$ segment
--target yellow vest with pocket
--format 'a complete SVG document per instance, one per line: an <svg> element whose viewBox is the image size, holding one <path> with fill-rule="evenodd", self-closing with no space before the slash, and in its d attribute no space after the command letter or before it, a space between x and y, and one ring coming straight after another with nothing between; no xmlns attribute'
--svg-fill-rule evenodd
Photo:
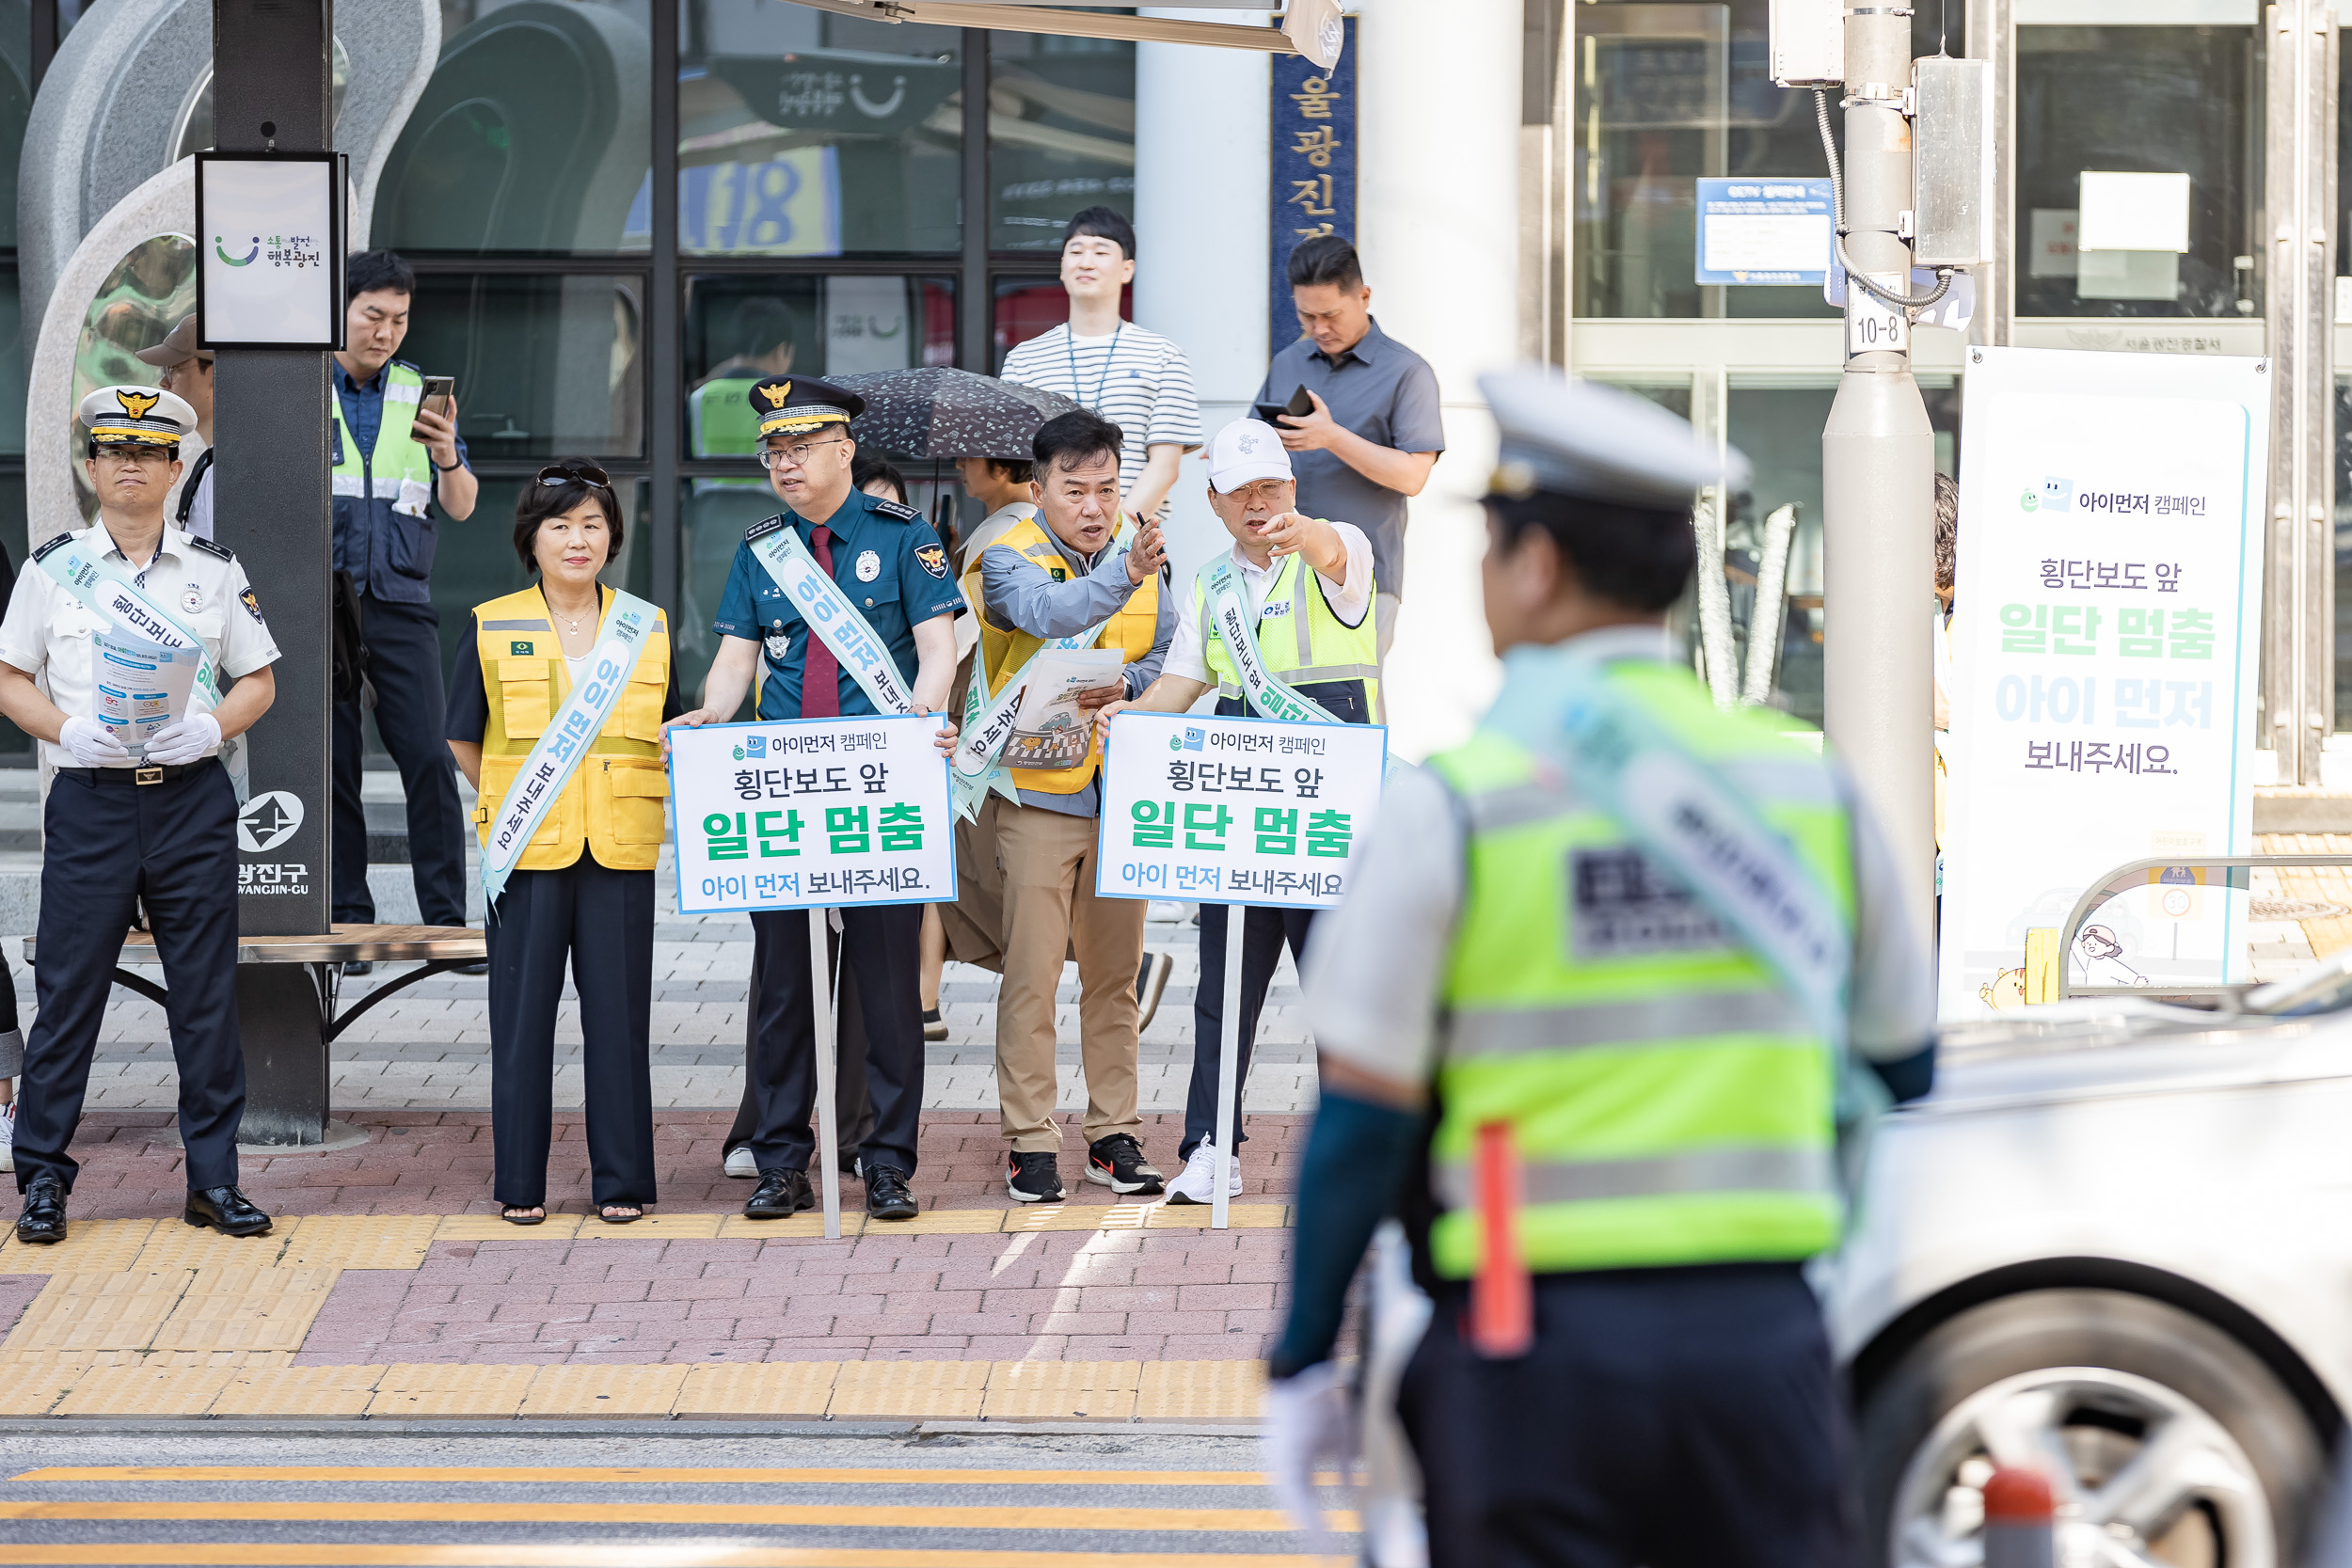
<svg viewBox="0 0 2352 1568"><path fill-rule="evenodd" d="M671 652L664 614L658 619L619 703L516 863L517 870L559 869L576 863L584 846L600 864L615 870L653 870L665 836L666 771L660 751L662 714L669 681ZM490 823L522 764L572 688L567 667L542 594L535 586L477 607L473 618L488 712L484 736L478 804L473 816L478 839L486 842ZM611 604L611 589L600 593L600 613Z"/></svg>

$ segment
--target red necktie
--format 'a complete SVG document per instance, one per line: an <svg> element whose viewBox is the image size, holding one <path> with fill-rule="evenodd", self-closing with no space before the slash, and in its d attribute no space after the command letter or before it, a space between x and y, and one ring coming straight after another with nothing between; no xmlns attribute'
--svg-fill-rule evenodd
<svg viewBox="0 0 2352 1568"><path fill-rule="evenodd" d="M804 653L801 719L840 717L837 660L834 653L810 626ZM812 533L815 561L829 578L833 575L832 535L827 528L818 524Z"/></svg>

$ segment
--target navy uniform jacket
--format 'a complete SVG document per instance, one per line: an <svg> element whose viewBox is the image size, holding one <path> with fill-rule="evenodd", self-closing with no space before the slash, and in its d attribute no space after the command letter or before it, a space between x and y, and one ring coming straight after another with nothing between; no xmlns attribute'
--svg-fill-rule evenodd
<svg viewBox="0 0 2352 1568"><path fill-rule="evenodd" d="M919 512L854 489L825 526L832 531L833 578L885 645L904 685L911 690L917 668L913 627L936 616L954 613L962 604L939 537ZM803 619L745 542L738 546L713 629L720 634L764 642L764 674L756 711L761 719L787 720L800 718L803 670L808 636ZM877 711L844 664L838 680L839 710L843 716L869 715ZM814 555L813 524L788 511L781 515ZM751 531L765 532L765 521Z"/></svg>

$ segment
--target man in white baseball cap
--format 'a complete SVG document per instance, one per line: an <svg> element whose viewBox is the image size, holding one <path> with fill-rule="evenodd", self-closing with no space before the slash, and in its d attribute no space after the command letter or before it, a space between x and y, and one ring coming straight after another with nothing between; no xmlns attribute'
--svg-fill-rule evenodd
<svg viewBox="0 0 2352 1568"><path fill-rule="evenodd" d="M1234 541L1232 549L1200 568L1158 679L1132 703L1112 703L1099 713L1104 735L1111 716L1126 707L1167 712L1184 711L1215 685L1219 716L1248 716L1242 665L1273 678L1344 722L1381 721L1372 544L1356 524L1310 518L1296 512L1292 458L1272 426L1244 418L1218 430L1208 446L1209 503ZM1199 983L1195 994L1196 1044L1182 1153L1187 1164L1168 1188L1172 1204L1213 1202L1228 906L1201 906ZM1253 907L1245 912L1235 1096L1246 1080L1256 1024L1285 940L1300 961L1314 911ZM1231 606L1233 622L1253 627L1252 646L1235 651L1220 630L1219 603ZM1229 1196L1242 1192L1238 1154L1228 1177Z"/></svg>

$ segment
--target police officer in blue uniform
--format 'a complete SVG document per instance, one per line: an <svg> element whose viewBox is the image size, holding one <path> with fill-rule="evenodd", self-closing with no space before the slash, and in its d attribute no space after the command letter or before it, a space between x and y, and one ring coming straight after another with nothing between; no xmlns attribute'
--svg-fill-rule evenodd
<svg viewBox="0 0 2352 1568"><path fill-rule="evenodd" d="M0 619L0 711L39 740L42 764L55 771L45 806L35 1024L26 1048L15 1144L20 1243L55 1243L67 1236L66 1203L78 1165L66 1151L78 1121L122 938L141 900L164 967L189 1190L183 1219L239 1237L267 1232L271 1218L239 1193L236 1140L246 1096L233 983L237 942L237 798L219 753L271 706L278 652L244 570L228 548L166 524L166 501L182 467L176 452L197 420L184 401L154 388L107 387L83 400L87 473L99 499L99 523L56 535L35 550ZM159 700L120 677L143 644L200 644L225 691L216 698L200 678L174 719L167 680Z"/></svg>
<svg viewBox="0 0 2352 1568"><path fill-rule="evenodd" d="M851 482L856 447L847 426L866 406L857 395L814 377L763 378L747 394L758 423L761 461L786 511L753 527L738 549L713 627L721 640L699 709L675 721L684 725L730 721L757 673L759 717L771 720L867 715L877 711L848 668L841 666L749 546L774 531L792 528L884 646L920 713L945 712L957 661L952 621L961 603L938 534L914 509L860 492ZM912 1218L919 1211L907 1183L914 1171L924 1065L918 987L920 905L846 907L839 940L863 1008L873 1130L861 1146L866 1209L875 1218ZM743 1212L754 1219L784 1218L817 1204L806 1171L816 1147L810 1120L816 1094L814 1019L809 980L807 911L755 912L755 1022L748 1070L757 1121L751 1144L760 1179ZM952 726L943 726L942 752L952 744Z"/></svg>

